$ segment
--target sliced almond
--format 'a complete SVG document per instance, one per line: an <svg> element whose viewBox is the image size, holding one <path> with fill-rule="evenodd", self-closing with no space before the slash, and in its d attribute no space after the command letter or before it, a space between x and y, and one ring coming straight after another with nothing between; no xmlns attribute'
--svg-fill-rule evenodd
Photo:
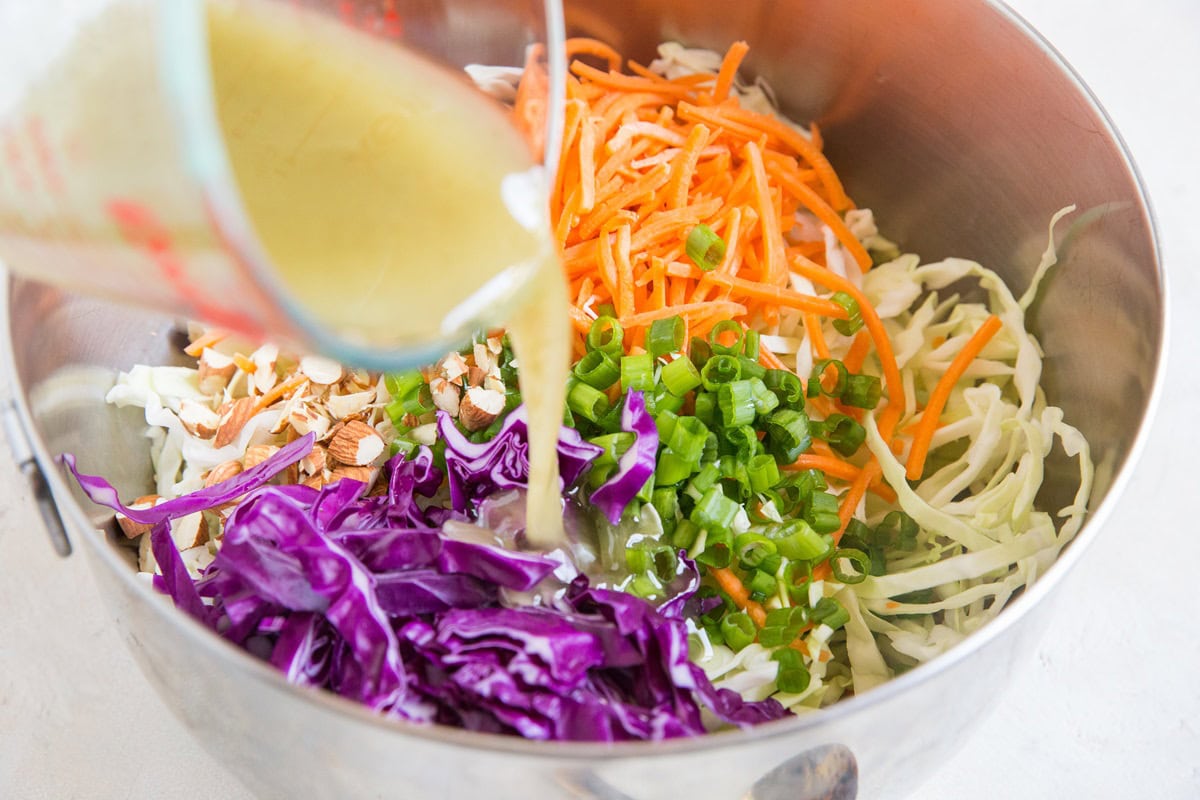
<svg viewBox="0 0 1200 800"><path fill-rule="evenodd" d="M458 386L443 378L437 377L432 380L429 385L432 398L435 406L453 416L457 416L459 412L460 400L460 391Z"/></svg>
<svg viewBox="0 0 1200 800"><path fill-rule="evenodd" d="M318 409L302 406L292 411L288 418L290 424L301 436L311 432L318 440L324 438L330 429L331 421L323 412Z"/></svg>
<svg viewBox="0 0 1200 800"><path fill-rule="evenodd" d="M276 368L279 352L278 347L272 344L264 344L251 354L250 359L255 366L250 382L259 394L265 394L274 386L278 379Z"/></svg>
<svg viewBox="0 0 1200 800"><path fill-rule="evenodd" d="M234 401L232 405L222 418L221 422L217 429L214 444L219 449L233 442L253 415L256 407L256 400L248 397Z"/></svg>
<svg viewBox="0 0 1200 800"><path fill-rule="evenodd" d="M442 362L441 369L442 377L451 382L455 382L469 371L470 367L461 354L456 351L446 356Z"/></svg>
<svg viewBox="0 0 1200 800"><path fill-rule="evenodd" d="M246 449L243 461L243 469L249 469L260 464L268 459L280 449L278 446L266 444L252 445Z"/></svg>
<svg viewBox="0 0 1200 800"><path fill-rule="evenodd" d="M343 464L361 466L370 464L383 453L386 444L374 428L359 420L352 420L343 425L333 437L328 446L328 454Z"/></svg>
<svg viewBox="0 0 1200 800"><path fill-rule="evenodd" d="M232 358L225 354L210 348L205 348L202 352L198 362L198 379L200 391L210 395L214 395L224 390L236 370L236 366Z"/></svg>
<svg viewBox="0 0 1200 800"><path fill-rule="evenodd" d="M221 417L206 404L183 398L180 403L179 419L189 434L201 439L208 439L214 436L221 421Z"/></svg>
<svg viewBox="0 0 1200 800"><path fill-rule="evenodd" d="M301 484L314 489L319 490L325 485L326 480L322 471L306 478Z"/></svg>
<svg viewBox="0 0 1200 800"><path fill-rule="evenodd" d="M239 474L243 471L243 465L238 461L234 460L230 460L217 465L208 472L204 479L204 483L205 487L209 487L227 480Z"/></svg>
<svg viewBox="0 0 1200 800"><path fill-rule="evenodd" d="M345 478L358 481L368 485L372 484L376 471L369 467L364 466L346 465L341 465L331 471L328 483L331 484Z"/></svg>
<svg viewBox="0 0 1200 800"><path fill-rule="evenodd" d="M365 410L374 399L375 394L373 390L355 392L351 394L331 395L325 400L325 407L333 418L339 419L352 416Z"/></svg>
<svg viewBox="0 0 1200 800"><path fill-rule="evenodd" d="M503 343L501 338L497 336L492 336L487 339L486 342L488 348L491 353L498 356L503 352Z"/></svg>
<svg viewBox="0 0 1200 800"><path fill-rule="evenodd" d="M437 427L436 423L426 423L412 428L408 434L416 443L428 446L433 446L437 438Z"/></svg>
<svg viewBox="0 0 1200 800"><path fill-rule="evenodd" d="M177 549L182 550L201 545L207 538L207 525L205 525L202 512L197 512L177 518L171 522L171 537Z"/></svg>
<svg viewBox="0 0 1200 800"><path fill-rule="evenodd" d="M483 388L492 391L498 392L502 394L505 392L505 386L503 382L499 377L493 376L487 376L482 383Z"/></svg>
<svg viewBox="0 0 1200 800"><path fill-rule="evenodd" d="M476 366L482 369L487 373L491 373L497 365L496 355L491 352L486 344L482 343L476 343L473 348L474 361Z"/></svg>
<svg viewBox="0 0 1200 800"><path fill-rule="evenodd" d="M469 431L477 431L487 427L502 413L505 405L505 397L503 393L491 389L472 387L467 392L460 405L459 412L459 419Z"/></svg>
<svg viewBox="0 0 1200 800"><path fill-rule="evenodd" d="M318 356L304 356L300 362L300 370L312 383L320 385L328 385L336 383L342 378L343 368L338 362Z"/></svg>
<svg viewBox="0 0 1200 800"><path fill-rule="evenodd" d="M308 475L321 475L326 468L327 460L325 448L319 445L314 445L313 449L299 462L299 466L302 473Z"/></svg>
<svg viewBox="0 0 1200 800"><path fill-rule="evenodd" d="M470 366L468 373L468 384L472 387L483 386L487 373L478 366Z"/></svg>
<svg viewBox="0 0 1200 800"><path fill-rule="evenodd" d="M153 526L151 524L135 522L122 514L116 514L116 520L118 525L127 538L132 539L149 532ZM158 504L162 498L157 495L149 495L138 498L129 508L138 510L152 507Z"/></svg>

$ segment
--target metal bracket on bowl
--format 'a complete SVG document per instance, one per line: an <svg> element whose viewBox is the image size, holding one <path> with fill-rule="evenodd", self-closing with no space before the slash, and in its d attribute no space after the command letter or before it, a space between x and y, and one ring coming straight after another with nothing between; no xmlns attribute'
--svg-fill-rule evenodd
<svg viewBox="0 0 1200 800"><path fill-rule="evenodd" d="M68 557L73 550L47 479L35 457L33 449L21 421L20 415L13 403L7 402L0 411L0 419L12 453L20 471L27 481L48 536L55 551L60 557Z"/></svg>

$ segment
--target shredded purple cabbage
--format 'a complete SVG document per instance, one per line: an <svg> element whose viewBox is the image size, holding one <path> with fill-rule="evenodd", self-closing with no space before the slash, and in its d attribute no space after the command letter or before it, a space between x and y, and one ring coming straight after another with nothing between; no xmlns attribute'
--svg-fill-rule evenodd
<svg viewBox="0 0 1200 800"><path fill-rule="evenodd" d="M701 669L688 661L685 611L696 611L698 578L694 565L684 560L673 598L658 608L633 595L593 587L580 575L550 604L513 608L502 605L502 589L525 591L540 586L559 565L548 557L448 535L440 526L449 518L469 523L479 500L504 489L523 488L528 474L524 417L518 410L489 443L470 443L442 416L451 508L435 503L444 479L427 447L388 463L388 494L368 497L362 484L348 479L318 490L265 483L312 449L309 435L227 482L137 512L125 507L108 481L76 472L73 458L63 457L88 497L138 521L153 524L151 546L162 573L155 582L182 610L276 666L292 683L326 688L396 718L553 740L659 739L703 734L702 708L726 723L745 727L788 714L776 701L746 702L734 692L714 689ZM219 555L198 580L192 581L170 537L169 521L242 498L227 520ZM644 452L657 448L657 436L641 397L631 392L622 423L639 438L600 498L617 516L645 482ZM558 448L565 487L577 481L600 450L572 434Z"/></svg>
<svg viewBox="0 0 1200 800"><path fill-rule="evenodd" d="M446 444L446 458L451 504L456 511L468 511L478 502L496 492L514 488L525 488L529 471L527 438L528 424L524 405L509 413L493 438L477 444L468 440L444 411L437 414L438 435ZM602 449L586 441L576 429L563 426L560 430L558 446L558 466L563 490L569 489L580 477Z"/></svg>
<svg viewBox="0 0 1200 800"><path fill-rule="evenodd" d="M628 391L622 412L622 429L635 435L635 442L619 459L617 471L589 495L589 502L603 513L611 524L616 525L620 522L623 512L654 473L659 439L656 424L646 407L643 395L638 391Z"/></svg>

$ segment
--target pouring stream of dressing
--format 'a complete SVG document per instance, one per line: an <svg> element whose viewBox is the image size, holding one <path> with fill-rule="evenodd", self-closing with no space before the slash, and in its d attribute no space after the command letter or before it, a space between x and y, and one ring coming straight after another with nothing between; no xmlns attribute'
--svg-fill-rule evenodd
<svg viewBox="0 0 1200 800"><path fill-rule="evenodd" d="M553 254L547 212L514 206L526 193L502 190L506 181L526 179L535 166L527 145L502 108L490 102L465 79L397 46L352 30L330 18L272 1L210 0L206 7L216 110L246 213L286 290L320 323L345 336L388 348L428 340L446 331L448 321L479 302L468 297L486 283L496 299L479 317L480 325L506 320L518 360L522 395L528 414L530 464L527 537L532 545L548 550L562 543L562 509L556 455L570 354L565 280Z"/></svg>

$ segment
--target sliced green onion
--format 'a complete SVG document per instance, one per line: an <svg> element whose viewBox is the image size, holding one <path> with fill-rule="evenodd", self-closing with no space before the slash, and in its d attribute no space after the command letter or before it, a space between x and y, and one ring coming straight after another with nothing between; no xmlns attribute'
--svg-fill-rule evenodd
<svg viewBox="0 0 1200 800"><path fill-rule="evenodd" d="M385 386L392 399L398 399L406 395L414 388L425 382L419 371L411 371L406 373L391 374L385 375Z"/></svg>
<svg viewBox="0 0 1200 800"><path fill-rule="evenodd" d="M690 416L679 417L666 442L670 451L675 453L694 464L699 464L709 432L708 428L697 418Z"/></svg>
<svg viewBox="0 0 1200 800"><path fill-rule="evenodd" d="M671 537L677 526L679 515L678 495L674 488L655 488L651 495L651 502L663 525L664 536Z"/></svg>
<svg viewBox="0 0 1200 800"><path fill-rule="evenodd" d="M685 249L689 258L703 271L711 271L721 264L725 256L726 244L710 227L704 224L698 224L692 228L687 237Z"/></svg>
<svg viewBox="0 0 1200 800"><path fill-rule="evenodd" d="M849 615L845 608L834 598L824 597L809 612L810 621L815 625L824 624L835 630L843 626L849 619Z"/></svg>
<svg viewBox="0 0 1200 800"><path fill-rule="evenodd" d="M613 385L621 376L621 370L615 360L602 350L593 350L586 353L574 366L573 373L579 380L596 389L604 390Z"/></svg>
<svg viewBox="0 0 1200 800"><path fill-rule="evenodd" d="M722 478L726 480L725 486L727 493L732 493L735 500L740 504L747 502L753 494L750 488L749 481L745 467L745 463L742 459L732 456L723 456L720 460Z"/></svg>
<svg viewBox="0 0 1200 800"><path fill-rule="evenodd" d="M718 404L723 425L727 428L742 425L747 425L753 422L756 416L755 399L750 381L744 380L737 380L719 385L717 390ZM713 359L708 363L713 364L717 359Z"/></svg>
<svg viewBox="0 0 1200 800"><path fill-rule="evenodd" d="M872 409L877 406L881 398L882 389L880 379L874 376L866 375L852 375L847 378L845 390L841 394L841 401L848 406L867 409Z"/></svg>
<svg viewBox="0 0 1200 800"><path fill-rule="evenodd" d="M753 642L757 633L757 628L749 616L743 611L725 615L721 622L720 626L726 645L735 651L739 651Z"/></svg>
<svg viewBox="0 0 1200 800"><path fill-rule="evenodd" d="M739 562L746 567L752 569L758 568L768 556L775 554L777 550L775 543L764 535L752 532L746 532L737 535L734 540L734 553Z"/></svg>
<svg viewBox="0 0 1200 800"><path fill-rule="evenodd" d="M714 325L709 334L708 340L713 353L720 355L740 355L743 345L744 332L741 324L733 320L725 319ZM733 344L724 344L725 334L733 334Z"/></svg>
<svg viewBox="0 0 1200 800"><path fill-rule="evenodd" d="M812 561L823 559L832 549L831 536L819 534L805 520L793 519L768 530L767 536L775 542L779 554L791 560Z"/></svg>
<svg viewBox="0 0 1200 800"><path fill-rule="evenodd" d="M646 348L653 357L660 356L681 351L685 340L687 329L686 322L677 315L666 319L655 320L651 325L646 337Z"/></svg>
<svg viewBox="0 0 1200 800"><path fill-rule="evenodd" d="M654 582L655 581L646 575L637 575L629 584L625 586L625 591L640 598L647 599L658 597L663 594L662 587Z"/></svg>
<svg viewBox="0 0 1200 800"><path fill-rule="evenodd" d="M685 550L691 549L698 537L701 529L688 519L684 518L677 521L671 540L672 544L678 549Z"/></svg>
<svg viewBox="0 0 1200 800"><path fill-rule="evenodd" d="M678 415L670 411L663 411L657 413L655 417L655 423L660 442L665 444L670 438L679 418Z"/></svg>
<svg viewBox="0 0 1200 800"><path fill-rule="evenodd" d="M705 443L704 451L700 462L705 463L714 461L718 458L720 446L717 435L710 431Z"/></svg>
<svg viewBox="0 0 1200 800"><path fill-rule="evenodd" d="M731 562L731 537L728 531L708 530L706 536L704 550L695 557L696 562L707 567L721 569L728 567Z"/></svg>
<svg viewBox="0 0 1200 800"><path fill-rule="evenodd" d="M715 391L721 385L739 379L741 372L740 363L736 357L725 355L714 355L705 364L700 373L703 386L708 391Z"/></svg>
<svg viewBox="0 0 1200 800"><path fill-rule="evenodd" d="M435 409L430 389L427 383L422 382L412 387L398 399L405 413L420 416Z"/></svg>
<svg viewBox="0 0 1200 800"><path fill-rule="evenodd" d="M717 394L709 392L698 392L694 399L694 415L708 426L715 426L717 422Z"/></svg>
<svg viewBox="0 0 1200 800"><path fill-rule="evenodd" d="M780 401L778 397L768 389L764 382L759 378L750 376L749 381L754 401L756 412L760 415L764 415L768 414L780 406Z"/></svg>
<svg viewBox="0 0 1200 800"><path fill-rule="evenodd" d="M597 422L610 410L610 404L607 396L601 391L581 381L573 384L568 391L567 404L573 413L593 422Z"/></svg>
<svg viewBox="0 0 1200 800"><path fill-rule="evenodd" d="M871 570L871 561L868 555L860 550L848 548L840 548L835 550L830 559L830 564L835 579L846 584L855 584L863 582ZM850 562L852 571L848 572L841 568L842 559Z"/></svg>
<svg viewBox="0 0 1200 800"><path fill-rule="evenodd" d="M774 486L780 480L780 474L777 463L772 455L762 454L753 457L747 467L747 473L752 491L756 493L761 493Z"/></svg>
<svg viewBox="0 0 1200 800"><path fill-rule="evenodd" d="M689 358L698 369L702 368L707 361L713 354L711 347L706 339L695 335L691 340Z"/></svg>
<svg viewBox="0 0 1200 800"><path fill-rule="evenodd" d="M763 597L769 596L775 592L777 588L777 581L775 576L760 570L755 570L752 575L749 583L747 586L752 595L759 595Z"/></svg>
<svg viewBox="0 0 1200 800"><path fill-rule="evenodd" d="M622 455L632 446L635 440L634 434L622 431L617 433L603 435L591 438L589 442L604 449L592 462L593 467L617 464Z"/></svg>
<svg viewBox="0 0 1200 800"><path fill-rule="evenodd" d="M773 609L767 612L764 626L788 628L793 627L798 630L808 623L808 609L802 606L794 606L787 608Z"/></svg>
<svg viewBox="0 0 1200 800"><path fill-rule="evenodd" d="M721 472L718 464L709 462L705 463L689 483L687 490L688 495L698 502L712 488L717 484L721 477Z"/></svg>
<svg viewBox="0 0 1200 800"><path fill-rule="evenodd" d="M741 376L745 378L763 379L767 371L757 360L742 355L737 356L741 369Z"/></svg>
<svg viewBox="0 0 1200 800"><path fill-rule="evenodd" d="M419 446L416 442L403 438L397 437L390 443L390 456L400 455L406 459L410 458Z"/></svg>
<svg viewBox="0 0 1200 800"><path fill-rule="evenodd" d="M834 329L846 336L855 335L863 326L863 322L860 305L856 299L847 292L834 292L830 299L844 309L847 314L847 320L833 320Z"/></svg>
<svg viewBox="0 0 1200 800"><path fill-rule="evenodd" d="M779 369L768 369L762 379L765 385L780 400L780 404L785 407L803 409L805 397L805 389L803 381L796 375L790 371Z"/></svg>
<svg viewBox="0 0 1200 800"><path fill-rule="evenodd" d="M623 329L619 321L612 316L606 316L602 315L593 322L586 338L586 343L589 350L601 351L613 357L618 356L623 350Z"/></svg>
<svg viewBox="0 0 1200 800"><path fill-rule="evenodd" d="M919 526L909 515L902 511L890 511L876 528L873 539L873 543L879 546L889 546L899 550L911 551L916 549Z"/></svg>
<svg viewBox="0 0 1200 800"><path fill-rule="evenodd" d="M744 332L742 355L753 360L757 360L760 353L760 335L756 330L748 329Z"/></svg>
<svg viewBox="0 0 1200 800"><path fill-rule="evenodd" d="M838 513L838 502L835 496L825 492L814 492L808 504L805 509L804 518L813 529L819 533L831 533L841 528L841 522Z"/></svg>
<svg viewBox="0 0 1200 800"><path fill-rule="evenodd" d="M779 409L767 415L764 427L769 452L783 463L793 463L811 444L808 416L802 411L797 409Z"/></svg>
<svg viewBox="0 0 1200 800"><path fill-rule="evenodd" d="M807 388L807 396L812 399L823 394L827 396L836 398L841 397L846 388L849 372L842 361L835 359L822 359L815 363L811 372ZM826 389L822 379L831 366L835 371L836 379L833 388Z"/></svg>
<svg viewBox="0 0 1200 800"><path fill-rule="evenodd" d="M661 370L660 379L669 392L679 397L683 396L700 386L702 382L701 373L689 358L681 356L665 365Z"/></svg>
<svg viewBox="0 0 1200 800"><path fill-rule="evenodd" d="M744 425L724 429L722 432L726 441L733 450L739 462L747 462L761 451L761 444L754 428L749 425Z"/></svg>
<svg viewBox="0 0 1200 800"><path fill-rule="evenodd" d="M622 356L620 362L619 375L623 391L637 390L645 392L654 388L654 357L649 353Z"/></svg>
<svg viewBox="0 0 1200 800"><path fill-rule="evenodd" d="M783 563L783 558L777 553L771 553L764 557L764 558L758 569L773 575L778 574L780 568Z"/></svg>
<svg viewBox="0 0 1200 800"><path fill-rule="evenodd" d="M647 397L647 406L654 413L661 413L665 411L677 414L683 407L685 403L685 398L674 394L661 385L653 393Z"/></svg>
<svg viewBox="0 0 1200 800"><path fill-rule="evenodd" d="M712 486L697 502L690 515L690 519L698 526L711 532L727 533L735 519L739 510L739 504L725 495L719 486Z"/></svg>
<svg viewBox="0 0 1200 800"><path fill-rule="evenodd" d="M691 476L695 469L695 462L669 450L660 454L655 471L655 481L658 486L670 486L677 484Z"/></svg>
<svg viewBox="0 0 1200 800"><path fill-rule="evenodd" d="M810 673L804 664L800 653L793 649L781 649L772 654L772 659L779 663L776 679L776 686L780 692L791 694L798 694L804 692L809 687L811 679Z"/></svg>
<svg viewBox="0 0 1200 800"><path fill-rule="evenodd" d="M835 451L844 456L851 456L859 449L864 442L866 433L865 428L854 419L843 414L831 414L820 426L820 435Z"/></svg>

